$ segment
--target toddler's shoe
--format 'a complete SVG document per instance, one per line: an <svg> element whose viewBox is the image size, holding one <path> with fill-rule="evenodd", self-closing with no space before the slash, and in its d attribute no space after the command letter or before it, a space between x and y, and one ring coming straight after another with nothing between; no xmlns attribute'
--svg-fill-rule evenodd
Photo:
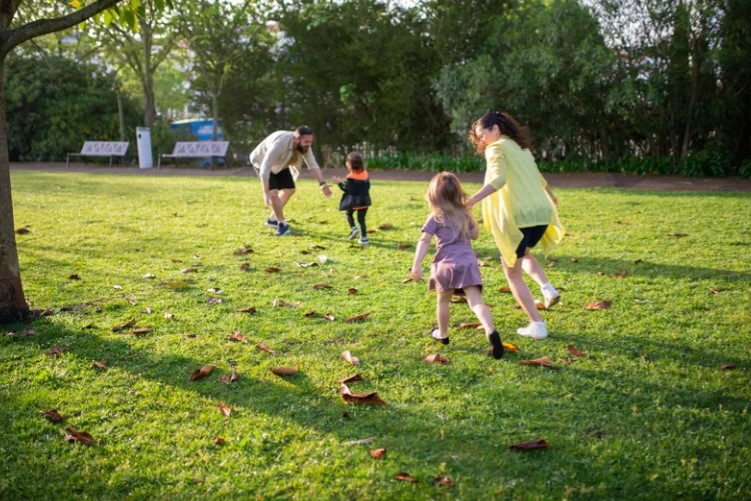
<svg viewBox="0 0 751 501"><path fill-rule="evenodd" d="M357 237L360 233L360 230L356 227L352 227L348 237L351 240L357 238Z"/></svg>
<svg viewBox="0 0 751 501"><path fill-rule="evenodd" d="M496 329L488 338L491 346L491 352L494 359L501 359L503 356L505 351L499 334Z"/></svg>
<svg viewBox="0 0 751 501"><path fill-rule="evenodd" d="M271 217L270 217L266 220L265 225L265 226L275 228L279 227L278 226L278 221L275 219Z"/></svg>
<svg viewBox="0 0 751 501"><path fill-rule="evenodd" d="M435 341L440 343L444 345L448 345L450 341L448 336L444 337L445 338L438 337L439 332L439 328L435 328L430 331L430 337Z"/></svg>
<svg viewBox="0 0 751 501"><path fill-rule="evenodd" d="M289 225L285 223L279 223L277 227L277 231L275 232L275 236L283 236L287 235L291 233L291 229Z"/></svg>
<svg viewBox="0 0 751 501"><path fill-rule="evenodd" d="M359 244L365 245L369 244L369 240L367 237L363 236L361 236L359 240L358 239Z"/></svg>
<svg viewBox="0 0 751 501"><path fill-rule="evenodd" d="M549 283L544 286L540 288L543 296L545 308L549 309L560 301L560 293Z"/></svg>
<svg viewBox="0 0 751 501"><path fill-rule="evenodd" d="M527 337L538 340L545 339L547 336L547 328L545 322L532 322L526 327L517 329L517 333L522 336Z"/></svg>

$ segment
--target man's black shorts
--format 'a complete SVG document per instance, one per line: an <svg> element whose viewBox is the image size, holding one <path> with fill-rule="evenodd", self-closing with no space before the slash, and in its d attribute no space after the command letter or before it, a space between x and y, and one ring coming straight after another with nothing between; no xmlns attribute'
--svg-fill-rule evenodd
<svg viewBox="0 0 751 501"><path fill-rule="evenodd" d="M540 225L531 227L519 228L523 235L522 240L516 250L516 254L517 258L522 258L525 254L526 248L532 248L536 246L542 238L548 227L548 225Z"/></svg>
<svg viewBox="0 0 751 501"><path fill-rule="evenodd" d="M270 173L269 180L269 189L273 190L294 189L296 188L293 176L291 170L288 168L284 168L286 169L281 170L278 174Z"/></svg>

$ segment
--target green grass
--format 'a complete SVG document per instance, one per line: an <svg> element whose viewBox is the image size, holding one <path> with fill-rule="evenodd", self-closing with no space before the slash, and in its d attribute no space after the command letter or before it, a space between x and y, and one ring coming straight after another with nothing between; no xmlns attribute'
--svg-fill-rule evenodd
<svg viewBox="0 0 751 501"><path fill-rule="evenodd" d="M415 249L397 250L398 243L415 243L426 214L423 183L373 181L370 229L391 222L393 230L376 230L367 249L350 243L343 215L306 180L286 210L295 234L280 240L261 224L267 215L256 180L13 172L15 223L32 231L16 237L26 294L33 307L53 312L28 325L5 326L0 333L34 328L36 335L0 336L0 499L98 498L439 499L743 499L751 488L751 390L749 382L751 331L751 200L750 195L558 189L561 217L569 233L546 270L563 294L563 303L545 314L552 337L536 342L512 334L526 321L510 295L497 292L506 283L497 259L482 268L486 298L502 336L523 349L497 362L487 356L484 336L476 330L451 329L452 344L443 348L425 336L434 321L434 297L423 283L403 283ZM350 406L338 396L336 381L359 371L365 381L351 384L353 391L377 391L389 406ZM523 454L508 450L512 443L545 438L552 448ZM66 425L92 434L97 443L90 447L64 441ZM155 332L140 336L111 330L132 318ZM452 305L452 325L476 321L465 304ZM518 365L519 360L548 356L560 371ZM483 234L475 247L480 258L497 255L489 235ZM240 382L227 386L217 379L229 373L229 360L236 361ZM206 363L217 367L209 377L192 383L188 375ZM454 361L450 366L429 365L421 360L436 351ZM298 367L297 376L281 378L268 371L277 365ZM586 304L604 298L614 302L608 311L586 311ZM54 407L67 419L62 423L49 423L40 413ZM339 355L347 349L363 361L359 369L347 365ZM221 304L207 304L208 288L221 288ZM573 344L591 357L573 360L566 345ZM316 262L318 253L328 256L326 264L301 268L295 262ZM402 470L420 481L411 485L393 479ZM303 316L309 310L335 315L335 321ZM247 345L226 339L234 329L248 337ZM274 299L302 303L298 308L274 308ZM433 478L451 476L453 487L435 487ZM370 318L350 325L343 320L366 311ZM384 460L372 460L369 450L386 447ZM45 354L52 345L68 349L57 358ZM272 356L255 348L261 340L277 352ZM92 360L108 359L105 372L92 367ZM219 413L220 401L232 406L230 418ZM254 316L236 311L251 305L259 310ZM235 255L240 246L251 246L254 254ZM374 436L372 445L345 443ZM727 363L737 364L737 370L720 370Z"/></svg>

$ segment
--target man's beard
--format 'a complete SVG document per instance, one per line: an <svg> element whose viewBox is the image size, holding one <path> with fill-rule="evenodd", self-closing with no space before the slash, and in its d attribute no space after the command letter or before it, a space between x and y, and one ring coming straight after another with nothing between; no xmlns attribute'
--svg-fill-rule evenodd
<svg viewBox="0 0 751 501"><path fill-rule="evenodd" d="M299 143L296 147L297 151L301 153L305 153L308 151L309 147L305 146L305 147L300 144Z"/></svg>

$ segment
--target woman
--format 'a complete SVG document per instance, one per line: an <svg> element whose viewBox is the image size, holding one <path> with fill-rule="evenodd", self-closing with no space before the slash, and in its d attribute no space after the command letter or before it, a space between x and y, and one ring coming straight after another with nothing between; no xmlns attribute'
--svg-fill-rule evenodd
<svg viewBox="0 0 751 501"><path fill-rule="evenodd" d="M529 250L540 243L546 255L550 253L563 237L565 231L557 217L557 200L539 171L530 150L532 145L527 130L508 114L503 112L489 112L474 123L469 135L478 154L484 154L486 161L486 172L483 188L468 199L470 206L482 201L483 220L486 227L493 236L500 251L503 268L511 290L518 304L530 319L530 324L517 330L518 334L535 339L547 338L547 327L536 307L534 298L522 275L523 270L540 285L546 309L560 301L560 294L549 282L543 269Z"/></svg>

